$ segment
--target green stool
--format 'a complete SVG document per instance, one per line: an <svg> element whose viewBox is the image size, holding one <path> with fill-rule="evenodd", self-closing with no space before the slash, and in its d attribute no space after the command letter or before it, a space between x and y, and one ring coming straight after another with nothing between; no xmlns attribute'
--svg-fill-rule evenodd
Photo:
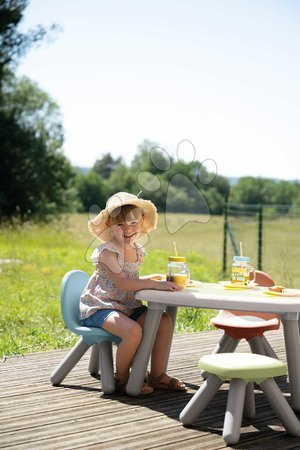
<svg viewBox="0 0 300 450"><path fill-rule="evenodd" d="M300 423L272 377L284 375L288 372L284 363L276 359L262 355L247 353L221 353L203 356L199 362L199 367L209 373L208 377L201 387L192 398L182 411L180 415L181 422L185 425L193 423L217 392L225 380L230 380L230 386L229 390L223 429L223 438L226 444L235 444L239 441L242 418L244 411L244 416L251 417L255 414L255 407L253 393L253 382L259 384L266 397L281 421L287 432L294 436L300 436Z"/></svg>

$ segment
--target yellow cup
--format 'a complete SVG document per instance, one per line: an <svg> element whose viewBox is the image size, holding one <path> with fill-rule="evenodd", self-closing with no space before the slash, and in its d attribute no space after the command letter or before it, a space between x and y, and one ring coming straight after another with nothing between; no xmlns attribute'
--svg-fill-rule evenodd
<svg viewBox="0 0 300 450"><path fill-rule="evenodd" d="M187 276L185 275L175 275L173 276L174 280L173 280L178 286L182 286L180 287L184 288L187 282Z"/></svg>
<svg viewBox="0 0 300 450"><path fill-rule="evenodd" d="M255 270L249 263L249 257L238 256L234 256L233 261L231 273L231 283L241 285L245 285L249 284L250 280L250 274L252 271L253 275L253 280L255 283Z"/></svg>

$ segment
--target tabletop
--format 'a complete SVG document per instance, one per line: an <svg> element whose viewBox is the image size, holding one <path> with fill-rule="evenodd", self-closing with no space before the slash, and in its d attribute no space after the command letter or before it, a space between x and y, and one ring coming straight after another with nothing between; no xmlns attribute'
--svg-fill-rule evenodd
<svg viewBox="0 0 300 450"><path fill-rule="evenodd" d="M148 302L150 308L156 304L178 306L187 306L211 309L234 309L244 311L251 311L277 313L300 313L300 290L290 290L286 291L293 296L269 295L264 292L269 289L264 287L242 288L227 288L218 283L200 283L198 288L186 288L181 291L174 292L154 290L141 290L135 294L137 299L144 300Z"/></svg>

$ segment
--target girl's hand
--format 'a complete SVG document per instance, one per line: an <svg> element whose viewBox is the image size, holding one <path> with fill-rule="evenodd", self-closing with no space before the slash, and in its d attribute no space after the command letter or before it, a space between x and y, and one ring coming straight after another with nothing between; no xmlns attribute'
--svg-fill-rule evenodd
<svg viewBox="0 0 300 450"><path fill-rule="evenodd" d="M135 244L136 242L139 238L141 233L134 233L130 239L129 245L133 248L135 248Z"/></svg>
<svg viewBox="0 0 300 450"><path fill-rule="evenodd" d="M125 242L124 235L122 227L121 227L116 224L117 225L113 225L110 227L112 235L112 240L114 240L115 239L119 244L123 246Z"/></svg>
<svg viewBox="0 0 300 450"><path fill-rule="evenodd" d="M159 290L170 291L180 291L183 289L182 287L177 285L176 283L168 281L159 281L155 283L155 289Z"/></svg>

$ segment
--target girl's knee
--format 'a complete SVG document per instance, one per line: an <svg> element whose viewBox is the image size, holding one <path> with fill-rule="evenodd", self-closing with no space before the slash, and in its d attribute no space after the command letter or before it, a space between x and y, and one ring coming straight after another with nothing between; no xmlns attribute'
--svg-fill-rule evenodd
<svg viewBox="0 0 300 450"><path fill-rule="evenodd" d="M131 326L126 329L126 332L124 338L131 341L132 343L136 343L139 344L141 340L142 336L142 329L140 325L138 323L134 322Z"/></svg>

